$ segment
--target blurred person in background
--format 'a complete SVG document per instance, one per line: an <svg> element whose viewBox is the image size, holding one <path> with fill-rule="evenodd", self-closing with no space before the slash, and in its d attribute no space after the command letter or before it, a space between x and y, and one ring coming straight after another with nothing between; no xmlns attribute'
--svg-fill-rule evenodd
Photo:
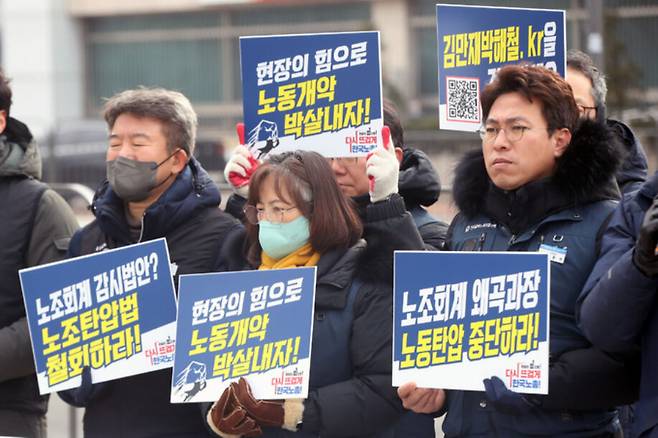
<svg viewBox="0 0 658 438"><path fill-rule="evenodd" d="M22 269L60 260L65 258L70 238L78 227L77 220L67 203L44 183L40 182L42 165L38 147L26 125L10 116L12 93L8 80L0 70L0 201L4 207L0 211L0 304L0 435L34 438L45 438L47 431L45 415L47 411L48 395L39 395L31 344L18 271Z"/></svg>
<svg viewBox="0 0 658 438"><path fill-rule="evenodd" d="M622 122L607 118L606 98L607 92L607 84L604 76L594 64L592 60L586 53L576 50L570 50L567 55L567 70L566 81L571 86L581 117L596 120L607 125L616 136L624 147L626 155L615 176L621 193L629 193L637 190L647 178L648 167L647 158L642 146L630 128Z"/></svg>
<svg viewBox="0 0 658 438"><path fill-rule="evenodd" d="M392 102L384 99L383 104L384 124L390 128L392 140L395 147L395 155L399 165L399 173L397 185L399 195L403 198L406 208L411 214L427 249L438 249L442 247L448 229L448 225L433 216L425 209L439 200L441 188L439 177L429 158L424 152L407 146L404 141L404 131L396 108ZM356 203L362 217L369 202L369 175L367 171L366 157L359 158L341 158L331 159L332 170L339 185L344 194L351 197ZM392 234L396 231L390 230Z"/></svg>

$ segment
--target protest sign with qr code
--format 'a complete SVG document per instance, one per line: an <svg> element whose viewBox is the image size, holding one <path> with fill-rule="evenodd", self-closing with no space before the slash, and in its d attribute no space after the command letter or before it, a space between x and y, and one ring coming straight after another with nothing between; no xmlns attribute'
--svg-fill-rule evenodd
<svg viewBox="0 0 658 438"><path fill-rule="evenodd" d="M394 293L393 386L413 381L418 387L483 391L483 379L498 376L510 390L522 393L547 394L549 371L549 339L550 267L548 255L532 252L432 252L396 251L394 257L395 284Z"/></svg>
<svg viewBox="0 0 658 438"><path fill-rule="evenodd" d="M84 367L89 367L93 384L172 367L175 343L175 322L176 304L168 251L165 238L26 269L19 271L32 344L40 394L79 387Z"/></svg>
<svg viewBox="0 0 658 438"><path fill-rule="evenodd" d="M246 147L260 160L272 154L301 149L317 152L328 157L365 156L382 143L380 132L383 125L379 32L343 32L335 33L240 37L240 51Z"/></svg>
<svg viewBox="0 0 658 438"><path fill-rule="evenodd" d="M306 398L308 393L314 306L316 267L183 275L179 278L179 302L177 324L177 338L178 342L172 379L171 401L175 403L216 401L226 387L241 377L246 378L256 399Z"/></svg>
<svg viewBox="0 0 658 438"><path fill-rule="evenodd" d="M564 78L566 67L566 34L565 11L558 10L437 4L438 72L439 107L439 129L476 132L483 123L479 96L483 89L493 78L498 69L509 64L526 64L541 65L556 72Z"/></svg>

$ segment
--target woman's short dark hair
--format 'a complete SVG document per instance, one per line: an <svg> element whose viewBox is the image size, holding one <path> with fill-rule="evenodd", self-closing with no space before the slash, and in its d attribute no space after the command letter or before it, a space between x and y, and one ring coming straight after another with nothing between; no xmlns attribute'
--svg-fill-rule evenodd
<svg viewBox="0 0 658 438"><path fill-rule="evenodd" d="M522 95L530 102L538 101L547 124L548 131L551 135L556 129L566 128L573 132L576 126L579 116L579 112L571 88L566 81L556 73L543 67L527 65L508 65L499 70L494 80L486 86L480 96L483 114L483 122L487 119L492 106L498 97L504 94L516 92Z"/></svg>
<svg viewBox="0 0 658 438"><path fill-rule="evenodd" d="M336 182L331 168L326 159L316 152L304 151L295 151L272 156L254 172L250 180L248 204L255 205L259 202L261 188L267 177L272 176L275 192L280 199L297 207L310 222L310 242L313 249L321 254L333 249L347 249L357 242L363 231L360 219L351 201L341 191ZM258 239L258 225L246 223L249 247L247 257L252 266L259 266L262 249ZM291 199L286 198L286 191Z"/></svg>

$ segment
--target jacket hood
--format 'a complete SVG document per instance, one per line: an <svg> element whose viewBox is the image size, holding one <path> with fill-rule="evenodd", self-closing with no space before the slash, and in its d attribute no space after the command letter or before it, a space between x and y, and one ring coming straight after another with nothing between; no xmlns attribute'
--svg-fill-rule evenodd
<svg viewBox="0 0 658 438"><path fill-rule="evenodd" d="M625 158L621 166L616 173L616 178L620 189L624 192L635 189L644 181L648 178L648 163L646 155L641 144L629 127L625 123L611 119L607 119L607 125L619 139L626 154Z"/></svg>
<svg viewBox="0 0 658 438"><path fill-rule="evenodd" d="M147 209L144 215L142 241L149 240L167 235L172 230L195 215L199 211L208 207L218 207L221 199L219 190L208 174L194 157L191 157L184 171L179 174L172 185L151 205ZM130 235L129 229L124 212L124 202L113 191L106 179L96 193L92 205L92 210L103 232L120 242L129 243Z"/></svg>
<svg viewBox="0 0 658 438"><path fill-rule="evenodd" d="M575 130L570 144L565 152L557 161L556 170L549 180L561 197L574 206L603 199L615 199L620 196L613 178L623 156L623 149L614 133L604 125L590 120L583 120ZM472 216L481 211L492 183L486 171L482 149L468 151L456 167L453 192L456 205L466 216Z"/></svg>
<svg viewBox="0 0 658 438"><path fill-rule="evenodd" d="M0 176L25 176L37 179L41 179L42 173L42 163L39 149L29 129L26 125L14 118L8 116L5 130L0 137Z"/></svg>
<svg viewBox="0 0 658 438"><path fill-rule="evenodd" d="M405 148L403 151L403 158L400 167L398 186L400 195L404 198L407 208L418 205L429 206L433 204L439 199L441 187L439 177L432 164L428 156L422 151L411 148Z"/></svg>

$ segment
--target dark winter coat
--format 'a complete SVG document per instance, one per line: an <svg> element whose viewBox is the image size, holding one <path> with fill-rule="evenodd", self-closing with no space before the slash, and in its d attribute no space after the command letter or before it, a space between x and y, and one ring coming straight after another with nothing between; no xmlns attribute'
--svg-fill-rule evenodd
<svg viewBox="0 0 658 438"><path fill-rule="evenodd" d="M646 211L658 194L658 173L656 173L634 194L626 195L614 213L602 240L601 254L590 276L579 300L579 322L585 334L594 345L606 351L625 352L641 348L641 375L639 401L635 406L634 436L649 437L658 437L658 336L658 279L645 276L633 263L633 253L636 241Z"/></svg>
<svg viewBox="0 0 658 438"><path fill-rule="evenodd" d="M70 208L62 198L45 184L38 181L41 175L41 161L38 148L28 128L16 119L8 118L6 128L0 139L0 200L5 208L0 210L0 307L0 400L0 410L9 410L42 415L46 413L48 397L39 395L28 328L18 272L21 269L59 260L65 257L70 237L78 227L76 218ZM0 424L0 435L4 425Z"/></svg>
<svg viewBox="0 0 658 438"><path fill-rule="evenodd" d="M142 222L141 242L166 237L171 263L177 265L177 275L195 273L212 272L222 263L219 257L224 241L234 232L238 232L242 225L219 209L220 195L217 187L197 161L192 157L186 168L160 198L146 209ZM171 368L125 378L95 385L85 403L84 430L86 437L205 437L210 435L206 428L201 406L194 404L170 404L171 378ZM71 257L123 246L134 243L125 217L123 201L117 197L107 182L96 193L92 208L96 219L74 235L70 247ZM73 395L71 391L59 393L66 402L74 403Z"/></svg>

